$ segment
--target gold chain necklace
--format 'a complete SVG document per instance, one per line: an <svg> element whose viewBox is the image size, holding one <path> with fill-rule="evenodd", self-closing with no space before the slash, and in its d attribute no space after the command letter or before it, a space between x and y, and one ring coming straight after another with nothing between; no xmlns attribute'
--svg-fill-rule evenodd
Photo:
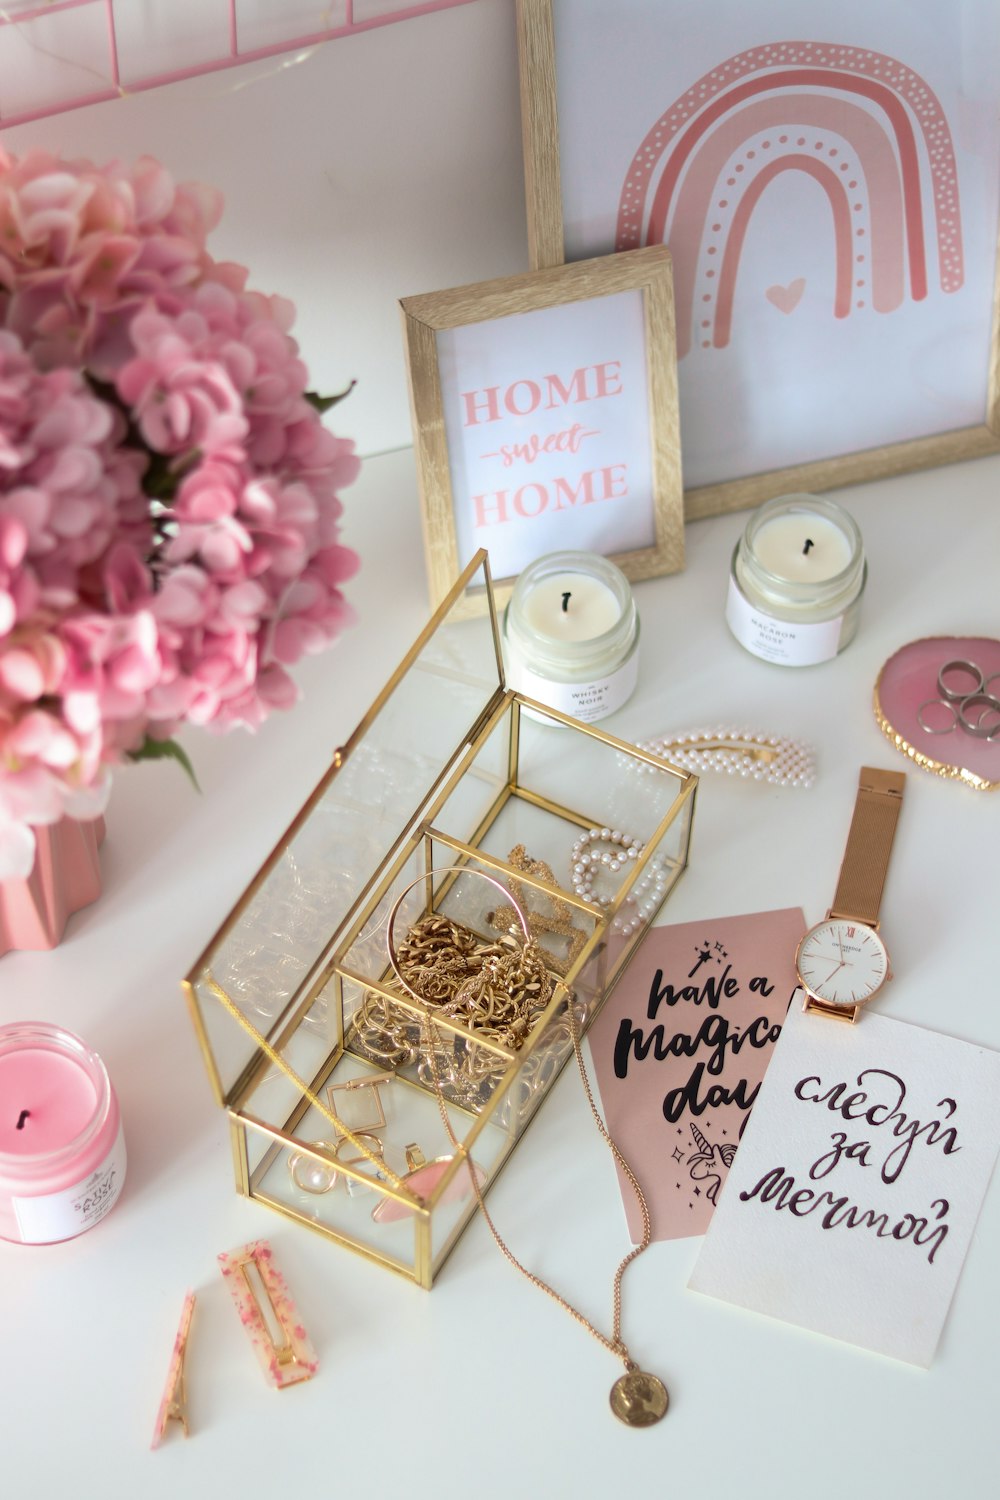
<svg viewBox="0 0 1000 1500"><path fill-rule="evenodd" d="M554 1300L612 1354L624 1362L625 1372L610 1389L610 1406L616 1416L629 1426L650 1426L662 1419L668 1409L669 1395L661 1379L637 1367L621 1335L623 1277L628 1267L647 1249L651 1241L651 1223L648 1206L638 1180L611 1135L596 1106L584 1060L578 1022L571 995L567 997L567 1018L581 1081L595 1124L634 1191L643 1225L641 1240L619 1263L613 1279L613 1314L611 1338L599 1330L585 1315L542 1278L521 1263L500 1235L486 1206L479 1179L464 1144L456 1137L448 1115L437 1060L440 1041L427 1001L408 983L401 970L393 939L394 922L404 898L416 884L448 870L431 870L404 888L392 906L387 925L387 948L390 965L399 984L420 1006L428 1039L428 1051L438 1110L452 1147L465 1160L477 1205L494 1240L506 1260L531 1283ZM482 871L469 866L461 872L486 879L511 901L525 936L524 952L542 956L522 910L501 883Z"/></svg>

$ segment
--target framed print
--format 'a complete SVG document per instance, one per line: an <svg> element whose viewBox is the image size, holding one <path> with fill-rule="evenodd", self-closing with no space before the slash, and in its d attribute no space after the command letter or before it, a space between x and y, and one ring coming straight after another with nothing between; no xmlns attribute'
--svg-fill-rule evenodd
<svg viewBox="0 0 1000 1500"><path fill-rule="evenodd" d="M530 245L535 266L666 242L673 256L678 371L688 517L749 506L784 491L819 490L1000 450L997 245L1000 210L1000 10L993 0L908 0L904 5L845 0L716 0L709 10L698 0L517 0Z"/></svg>
<svg viewBox="0 0 1000 1500"><path fill-rule="evenodd" d="M480 547L488 549L497 603L504 604L517 576L527 564L551 551L588 550L612 558L631 580L677 571L683 566L683 515L670 254L658 246L401 300L431 599L436 605ZM468 614L485 608L485 597L469 596Z"/></svg>

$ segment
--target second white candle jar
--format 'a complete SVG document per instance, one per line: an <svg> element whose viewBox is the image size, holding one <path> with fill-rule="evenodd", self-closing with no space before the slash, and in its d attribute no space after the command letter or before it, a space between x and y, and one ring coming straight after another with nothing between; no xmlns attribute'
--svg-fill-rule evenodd
<svg viewBox="0 0 1000 1500"><path fill-rule="evenodd" d="M599 721L623 705L635 689L638 672L639 621L630 584L617 565L596 553L565 551L541 557L524 569L518 578L504 615L503 636L507 680L515 690L586 723Z"/></svg>
<svg viewBox="0 0 1000 1500"><path fill-rule="evenodd" d="M733 554L726 611L727 624L738 642L759 658L783 665L807 667L833 658L850 643L856 633L867 572L862 536L852 516L832 499L808 494L794 494L773 498L753 513Z"/></svg>

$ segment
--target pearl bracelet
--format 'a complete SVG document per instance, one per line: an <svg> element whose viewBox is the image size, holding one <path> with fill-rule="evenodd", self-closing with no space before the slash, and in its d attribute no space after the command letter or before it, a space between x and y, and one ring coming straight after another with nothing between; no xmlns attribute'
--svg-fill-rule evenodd
<svg viewBox="0 0 1000 1500"><path fill-rule="evenodd" d="M641 840L616 829L594 827L579 836L571 851L571 878L575 893L583 899L602 907L609 908L615 897L615 892L606 893L596 889L595 878L605 872L609 876L615 875L631 861L638 860L646 847ZM644 872L627 898L625 906L612 922L612 930L626 937L643 927L661 904L666 891L667 877L663 868L650 868Z"/></svg>

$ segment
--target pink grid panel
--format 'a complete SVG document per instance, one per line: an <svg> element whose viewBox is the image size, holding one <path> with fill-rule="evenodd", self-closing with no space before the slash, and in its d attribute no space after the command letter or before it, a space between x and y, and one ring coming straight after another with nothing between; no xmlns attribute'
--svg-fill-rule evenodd
<svg viewBox="0 0 1000 1500"><path fill-rule="evenodd" d="M472 0L241 0L49 0L0 0L0 128L25 123L56 113L311 46L401 20L465 4Z"/></svg>

